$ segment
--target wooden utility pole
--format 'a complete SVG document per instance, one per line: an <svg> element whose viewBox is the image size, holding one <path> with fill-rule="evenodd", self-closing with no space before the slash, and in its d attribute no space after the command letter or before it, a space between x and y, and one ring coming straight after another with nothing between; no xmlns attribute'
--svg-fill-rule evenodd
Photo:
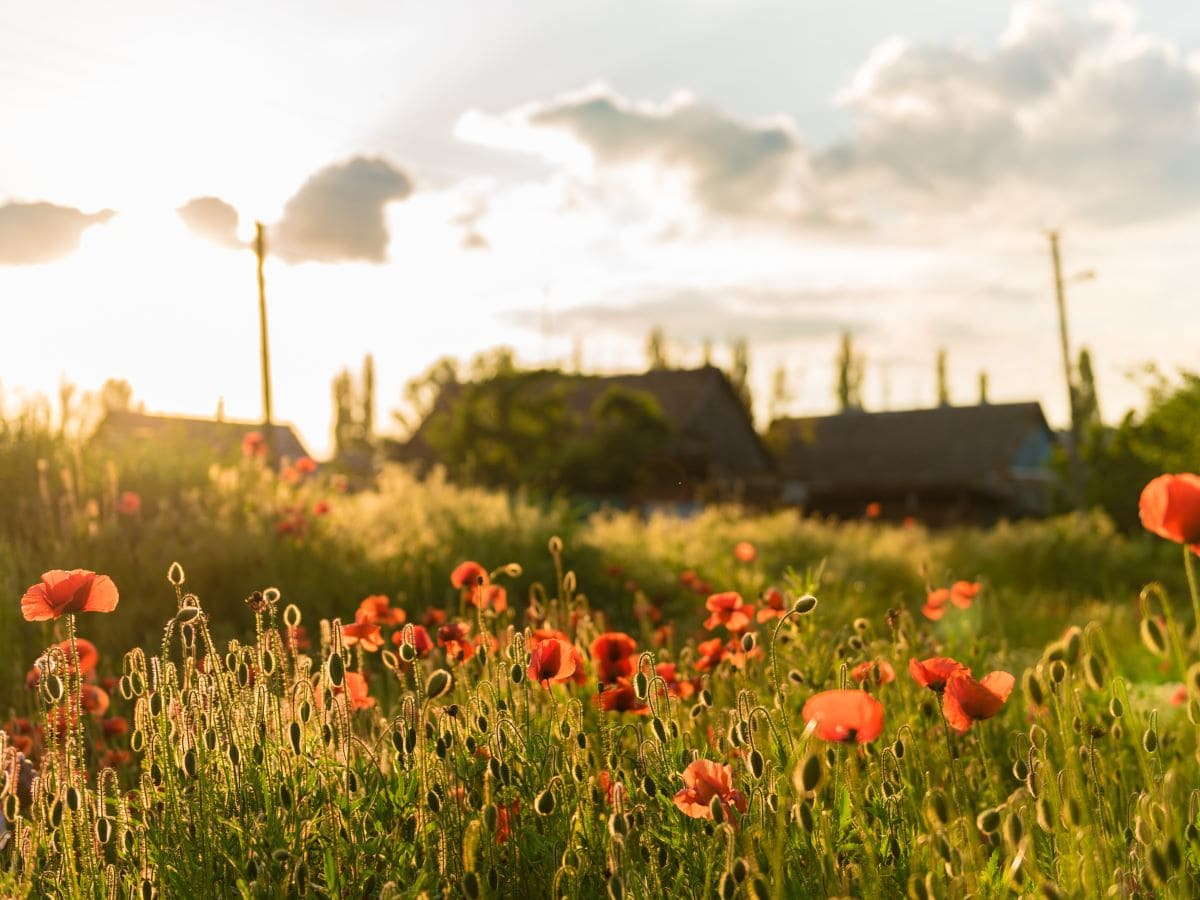
<svg viewBox="0 0 1200 900"><path fill-rule="evenodd" d="M1066 314L1064 280L1062 274L1058 232L1050 231L1049 233L1059 325L1060 338L1065 378L1068 391L1070 422L1069 469L1072 506L1077 512L1084 506L1082 459L1080 453L1081 436L1078 409L1078 394L1072 366L1069 345Z"/></svg>
<svg viewBox="0 0 1200 900"><path fill-rule="evenodd" d="M265 226L260 222L256 222L255 231L254 248L257 260L257 277L259 308L261 379L262 383L264 437L270 458L274 456L268 335L265 290L264 267L266 251Z"/></svg>

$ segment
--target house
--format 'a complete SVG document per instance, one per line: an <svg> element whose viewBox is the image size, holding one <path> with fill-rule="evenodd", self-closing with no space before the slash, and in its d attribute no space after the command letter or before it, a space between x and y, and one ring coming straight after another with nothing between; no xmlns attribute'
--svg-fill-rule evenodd
<svg viewBox="0 0 1200 900"><path fill-rule="evenodd" d="M243 422L152 414L119 410L108 411L92 436L95 444L123 453L151 448L156 451L182 453L194 457L203 457L211 461L232 462L241 457L244 437L252 432L260 433L276 458L287 457L293 461L309 455L292 426L284 424L273 424L268 432L261 423Z"/></svg>
<svg viewBox="0 0 1200 900"><path fill-rule="evenodd" d="M974 523L1047 514L1052 477L1048 466L1055 439L1037 402L1024 402L880 412L849 411L825 417L780 419L771 424L765 441L778 456L783 502L801 505L807 510L842 517L862 517L873 503L871 512L895 521L910 516L931 524Z"/></svg>
<svg viewBox="0 0 1200 900"><path fill-rule="evenodd" d="M635 374L603 375L581 375L550 371L540 372L541 390L562 389L565 406L579 424L581 435L588 435L590 415L597 400L614 387L647 394L654 399L671 427L671 436L649 482L621 498L644 506L667 505L678 507L709 499L737 499L754 503L772 502L777 490L774 463L725 373L711 365L695 369L657 369ZM411 464L420 470L438 463L438 454L428 441L431 424L440 416L448 415L467 387L460 383L444 387L433 409L405 443L385 442L385 454L391 459Z"/></svg>

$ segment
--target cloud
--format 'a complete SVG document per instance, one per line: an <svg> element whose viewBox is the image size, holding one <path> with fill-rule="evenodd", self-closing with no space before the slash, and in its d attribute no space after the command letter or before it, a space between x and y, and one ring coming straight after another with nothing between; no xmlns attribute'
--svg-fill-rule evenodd
<svg viewBox="0 0 1200 900"><path fill-rule="evenodd" d="M1096 222L1127 221L1173 215L1200 203L1200 67L1172 44L1139 31L1134 16L1121 6L1098 7L1085 16L1074 16L1044 3L1018 6L996 48L984 51L968 46L916 46L895 40L883 44L863 65L838 100L855 113L853 135L821 157L816 168L827 178L854 180L886 189L894 205L915 204L941 211L983 204L1000 216L1022 218L1067 216Z"/></svg>
<svg viewBox="0 0 1200 900"><path fill-rule="evenodd" d="M634 185L630 169L652 170L661 176L646 183L647 191L660 196L681 189L692 206L704 214L741 220L765 218L800 223L828 223L837 216L830 199L815 177L809 155L792 123L783 118L760 122L742 121L683 93L661 104L634 103L601 84L555 101L523 107L497 117L471 110L460 119L455 132L462 139L503 149L532 152L566 168L582 180L593 180L615 172L619 184Z"/></svg>
<svg viewBox="0 0 1200 900"><path fill-rule="evenodd" d="M231 248L239 248L245 245L238 237L239 214L231 205L216 197L198 197L190 200L176 211L188 228L195 234L219 245Z"/></svg>
<svg viewBox="0 0 1200 900"><path fill-rule="evenodd" d="M379 158L356 157L343 163L331 165L313 174L287 203L281 219L269 230L269 245L272 252L289 262L319 261L327 263L349 261L386 262L389 237L384 217L384 208L388 203L408 197L414 188L409 177L386 160Z"/></svg>
<svg viewBox="0 0 1200 900"><path fill-rule="evenodd" d="M12 201L0 206L0 265L24 265L48 262L65 256L78 249L83 231L92 225L105 223L115 215L115 211L107 209L88 214L75 208L44 202L26 203Z"/></svg>

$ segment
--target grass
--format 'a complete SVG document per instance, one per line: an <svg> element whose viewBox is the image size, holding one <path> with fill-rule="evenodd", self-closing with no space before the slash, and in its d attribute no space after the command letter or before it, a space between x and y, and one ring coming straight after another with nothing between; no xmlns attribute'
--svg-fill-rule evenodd
<svg viewBox="0 0 1200 900"><path fill-rule="evenodd" d="M1141 537L1124 538L1099 516L944 532L712 509L692 519L601 512L581 519L570 508L388 473L377 492L343 495L325 474L287 479L253 461L172 478L115 470L52 438L32 452L0 454L24 519L0 526L0 609L8 737L2 738L0 893L6 896L697 896L1193 896L1200 887L1197 775L1200 670L1178 547ZM115 612L24 623L16 600L46 569L78 565L112 575L122 594ZM980 676L1006 670L1017 684L1003 705L962 732L947 726L945 698L913 680L909 660L950 655ZM896 680L864 685L885 711L881 732L869 740L828 741L806 724L805 703L823 691L860 688L850 674L862 663L888 663ZM736 590L754 607L774 587L782 615L739 630L703 626L707 595ZM567 658L577 652L583 682L544 686L529 676L539 628L561 631ZM464 558L480 560L507 594L506 609L479 609L449 578ZM406 615L380 614L382 649L348 644L341 627L373 593ZM963 579L983 585L975 602L932 623L919 612L928 590ZM699 760L719 782L715 804L676 799ZM100 646L99 670L80 679L69 647L73 632ZM614 668L629 678L623 701L645 711L608 711L598 700ZM629 634L636 651L597 658L592 645L613 630ZM138 514L117 513L116 495L129 488L143 495ZM431 607L462 627L456 636L433 625ZM47 458L31 488L18 472ZM31 690L24 676L40 656L43 675ZM753 562L734 557L738 541L755 545ZM427 621L431 647L411 627Z"/></svg>

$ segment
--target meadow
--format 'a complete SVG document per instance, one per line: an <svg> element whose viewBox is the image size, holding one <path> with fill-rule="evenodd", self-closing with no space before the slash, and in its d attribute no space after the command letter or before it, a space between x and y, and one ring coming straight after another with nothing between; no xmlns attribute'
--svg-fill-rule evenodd
<svg viewBox="0 0 1200 900"><path fill-rule="evenodd" d="M344 479L298 461L268 467L254 450L224 467L183 460L102 460L34 417L0 431L0 480L13 497L0 522L0 637L4 638L0 890L4 896L131 897L451 897L1195 896L1200 885L1200 794L1197 764L1200 685L1194 599L1177 543L1148 534L1121 535L1101 514L942 532L870 522L840 523L719 506L693 518L574 510L569 503L463 488L387 470L374 491L347 491Z"/></svg>

